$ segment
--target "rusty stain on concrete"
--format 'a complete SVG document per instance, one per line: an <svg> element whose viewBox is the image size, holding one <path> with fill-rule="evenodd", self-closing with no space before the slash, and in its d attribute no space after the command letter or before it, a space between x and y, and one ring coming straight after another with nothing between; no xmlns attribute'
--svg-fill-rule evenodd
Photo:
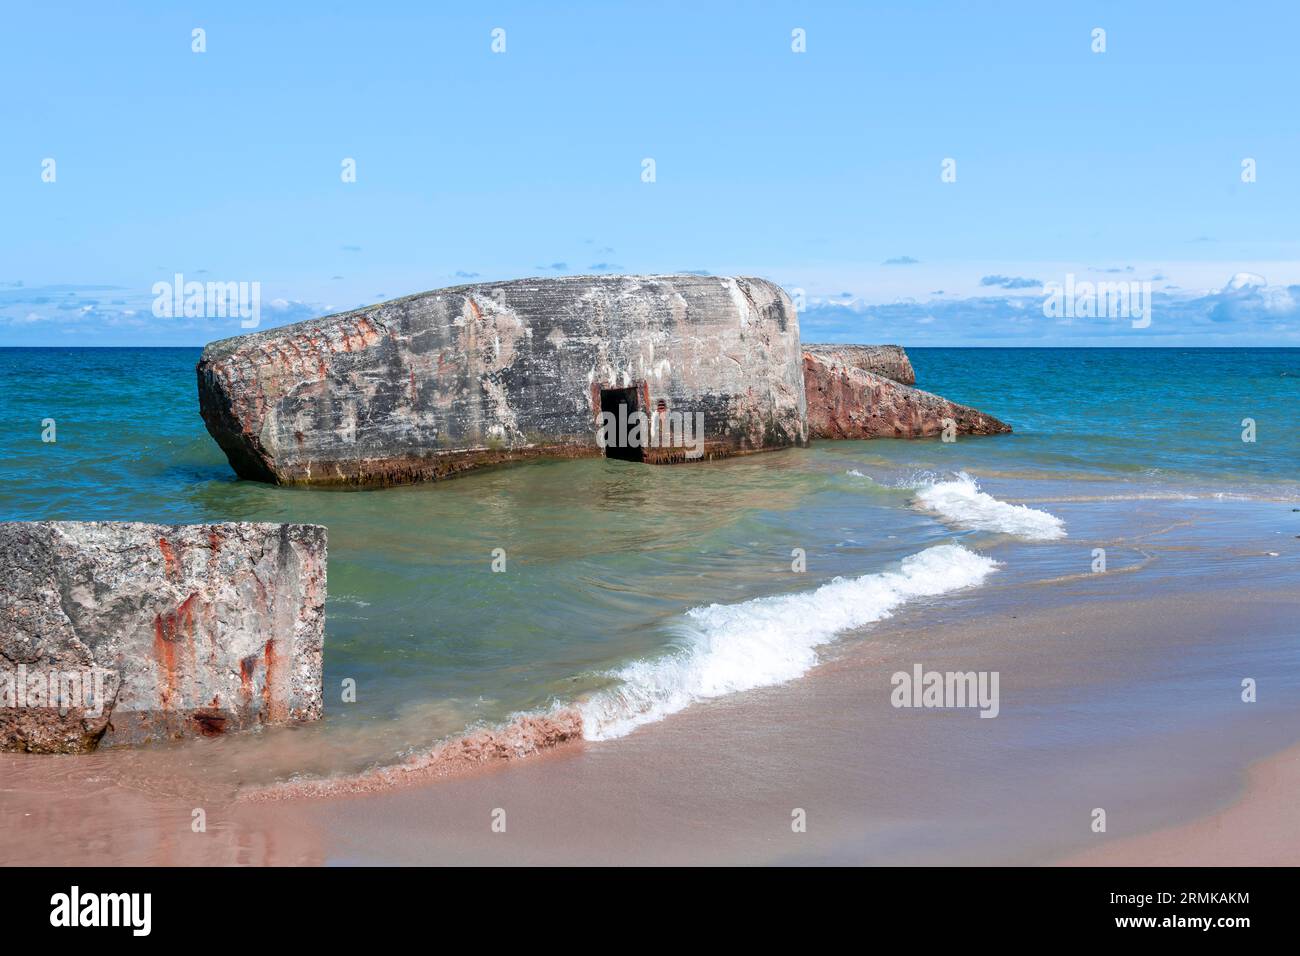
<svg viewBox="0 0 1300 956"><path fill-rule="evenodd" d="M109 522L0 522L0 669L10 673L21 667L31 674L106 672L104 708L42 706L0 707L0 750L75 752L163 737L208 736L265 724L318 718L322 711L321 662L326 584L326 532L320 526L243 523L183 526Z"/></svg>

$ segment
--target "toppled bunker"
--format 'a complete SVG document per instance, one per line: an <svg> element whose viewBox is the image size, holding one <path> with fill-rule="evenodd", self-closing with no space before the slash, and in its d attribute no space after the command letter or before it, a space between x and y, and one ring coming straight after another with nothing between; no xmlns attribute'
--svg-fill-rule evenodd
<svg viewBox="0 0 1300 956"><path fill-rule="evenodd" d="M819 366L837 364L859 369L907 386L916 386L915 373L904 347L895 345L809 344L804 344L805 355L811 354ZM805 382L808 364L805 360Z"/></svg>
<svg viewBox="0 0 1300 956"><path fill-rule="evenodd" d="M240 477L283 484L390 484L442 477L488 463L537 457L617 456L656 463L711 458L806 444L808 435L800 337L795 310L782 289L761 279L675 275L548 278L468 285L413 295L354 311L213 343L205 349L197 369L201 411L206 424Z"/></svg>
<svg viewBox="0 0 1300 956"><path fill-rule="evenodd" d="M949 428L954 435L994 435L1012 432L1012 428L993 416L914 387L915 374L905 351L898 346L810 345L804 351L804 374L809 434L814 439L924 438L942 435Z"/></svg>

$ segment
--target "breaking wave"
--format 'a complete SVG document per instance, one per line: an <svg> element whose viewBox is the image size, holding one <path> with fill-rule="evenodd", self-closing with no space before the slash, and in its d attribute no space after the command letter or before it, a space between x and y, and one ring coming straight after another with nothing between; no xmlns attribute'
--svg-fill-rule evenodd
<svg viewBox="0 0 1300 956"><path fill-rule="evenodd" d="M1065 525L1061 519L1047 512L1001 501L980 490L975 479L961 471L951 480L938 481L920 486L916 493L916 503L956 525L976 530L1005 533L1032 540L1055 540L1066 536Z"/></svg>
<svg viewBox="0 0 1300 956"><path fill-rule="evenodd" d="M911 599L933 596L981 584L998 563L955 544L935 546L903 560L897 570L864 575L853 579L837 578L813 591L757 598L734 605L715 604L688 610L681 625L682 646L666 657L634 662L610 673L622 683L580 704L583 736L590 741L621 737L635 728L681 710L696 701L785 682L803 675L817 663L816 648L831 641L837 634L881 620Z"/></svg>

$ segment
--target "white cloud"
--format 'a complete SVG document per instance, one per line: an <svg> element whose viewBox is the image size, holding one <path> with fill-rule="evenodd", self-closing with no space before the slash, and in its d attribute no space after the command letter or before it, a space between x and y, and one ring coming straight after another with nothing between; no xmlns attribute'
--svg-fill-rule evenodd
<svg viewBox="0 0 1300 956"><path fill-rule="evenodd" d="M1267 281L1263 276L1256 273L1246 272L1237 272L1229 281L1222 291L1226 293L1251 288L1267 286Z"/></svg>

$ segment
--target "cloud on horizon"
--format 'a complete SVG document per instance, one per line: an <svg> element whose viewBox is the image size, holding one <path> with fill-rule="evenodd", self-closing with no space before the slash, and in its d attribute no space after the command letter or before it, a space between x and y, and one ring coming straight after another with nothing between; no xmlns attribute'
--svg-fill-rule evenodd
<svg viewBox="0 0 1300 956"><path fill-rule="evenodd" d="M1010 290L1037 288L1041 288L1043 284L1040 280L1021 277L1010 277L998 275L983 276L979 284L984 287L997 287Z"/></svg>
<svg viewBox="0 0 1300 956"><path fill-rule="evenodd" d="M1105 316L1060 318L1044 315L1044 295L991 295L957 299L901 300L890 303L868 303L861 300L810 299L799 320L805 341L884 343L942 346L961 345L1160 345L1164 344L1238 346L1255 344L1300 345L1300 285L1269 286L1262 276L1240 272L1220 289L1198 293L1151 292L1151 326L1136 330L1129 319ZM1003 289L997 282L981 283Z"/></svg>
<svg viewBox="0 0 1300 956"><path fill-rule="evenodd" d="M1080 317L1065 319L1045 315L1039 280L1022 277L986 276L980 285L997 293L959 298L936 291L923 298L905 298L890 302L869 302L844 292L837 297L810 297L799 316L805 341L899 342L916 345L1126 345L1149 344L1204 345L1300 345L1300 285L1269 286L1264 275L1239 272L1217 289L1195 292L1169 287L1151 292L1152 318L1150 328L1134 329L1126 318ZM0 345L195 345L248 332L236 318L157 318L152 313L152 293L109 285L52 285L35 287L11 280L0 286ZM260 329L271 328L371 304L381 299L336 304L285 297L270 298L263 290ZM709 275L706 270L682 270L690 274Z"/></svg>
<svg viewBox="0 0 1300 956"><path fill-rule="evenodd" d="M59 286L25 287L18 285L0 289L0 345L119 345L151 345L200 344L253 331L242 327L238 317L158 317L153 314L153 291L132 292L119 286ZM289 324L341 311L333 305L281 298L262 297L258 330ZM105 297L104 292L119 294Z"/></svg>

